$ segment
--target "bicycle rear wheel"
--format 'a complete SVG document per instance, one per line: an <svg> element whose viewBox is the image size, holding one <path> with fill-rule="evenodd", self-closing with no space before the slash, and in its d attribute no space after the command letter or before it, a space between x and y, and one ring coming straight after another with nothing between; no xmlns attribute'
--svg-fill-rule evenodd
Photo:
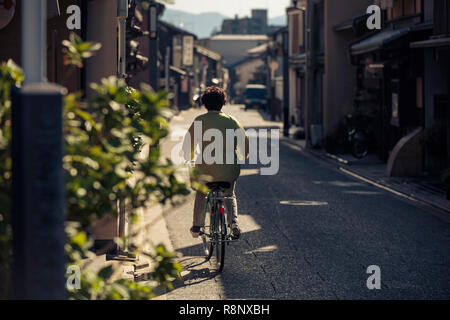
<svg viewBox="0 0 450 320"><path fill-rule="evenodd" d="M215 267L218 272L222 272L224 267L225 255L225 228L223 216L222 216L217 209L215 216L216 220L214 225L215 229L214 235L215 235L214 241L215 253L213 261Z"/></svg>
<svg viewBox="0 0 450 320"><path fill-rule="evenodd" d="M213 228L213 224L211 222L211 217L213 213L210 208L206 213L204 227L203 229L202 242L203 251L205 255L206 261L210 260L213 253L214 249L212 238L211 236Z"/></svg>

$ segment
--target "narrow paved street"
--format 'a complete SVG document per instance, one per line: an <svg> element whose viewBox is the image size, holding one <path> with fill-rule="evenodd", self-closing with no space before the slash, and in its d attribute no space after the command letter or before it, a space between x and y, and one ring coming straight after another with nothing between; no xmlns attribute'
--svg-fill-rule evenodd
<svg viewBox="0 0 450 320"><path fill-rule="evenodd" d="M280 143L280 172L273 176L260 176L258 166L245 165L238 183L237 192L241 228L243 235L240 241L227 247L225 269L221 275L211 271L209 263L204 261L199 238L193 240L188 230L191 225L194 198L192 193L184 204L168 210L164 214L173 246L181 255L179 260L184 266L184 281L177 283L175 290L163 296L164 299L432 299L450 299L450 216L416 204L349 176L329 164L304 153L294 144L281 138ZM233 115L247 128L266 127L276 127L281 124L264 121L257 111L244 111L242 106L225 106L224 111ZM171 122L172 132L186 130L196 115L203 111L196 109L184 111ZM381 270L381 290L369 290L366 285L367 267L377 265ZM164 151L167 156L176 141L164 144Z"/></svg>

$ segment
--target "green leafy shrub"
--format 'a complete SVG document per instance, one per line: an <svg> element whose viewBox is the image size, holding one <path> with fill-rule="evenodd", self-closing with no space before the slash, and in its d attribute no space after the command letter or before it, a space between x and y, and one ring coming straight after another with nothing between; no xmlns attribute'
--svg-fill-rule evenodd
<svg viewBox="0 0 450 320"><path fill-rule="evenodd" d="M0 285L0 298L6 298L9 293L11 274L10 268L12 261L12 247L11 243L12 239L11 220L11 205L10 201L11 187L11 171L12 167L11 154L11 106L10 93L13 86L19 86L24 78L23 72L11 59L8 62L0 64Z"/></svg>
<svg viewBox="0 0 450 320"><path fill-rule="evenodd" d="M164 203L178 195L186 195L188 191L185 185L176 181L176 168L167 160L161 160L158 142L168 134L167 118L170 114L165 92L153 93L150 88L145 86L140 90L132 89L127 86L124 80L113 77L102 79L102 83L93 85L94 94L84 102L79 94L68 95L65 100L65 130L66 150L64 160L64 168L68 174L67 179L67 197L69 220L80 221L84 227L89 223L92 215L101 218L106 214L114 212L117 201L127 201L134 215L137 209L144 207L150 199ZM144 145L148 155L143 157Z"/></svg>
<svg viewBox="0 0 450 320"><path fill-rule="evenodd" d="M65 53L64 58L64 65L72 65L80 68L83 67L83 60L92 57L95 53L97 51L101 48L101 44L93 42L84 42L76 33L70 33L70 41L65 39L62 43L64 47L63 52Z"/></svg>
<svg viewBox="0 0 450 320"><path fill-rule="evenodd" d="M81 290L69 291L72 299L148 299L154 297L153 288L157 285L171 289L171 280L180 277L181 266L174 261L174 254L170 253L161 245L157 246L154 254L150 256L155 264L153 285L146 285L123 279L116 279L113 275L118 271L107 267L96 273L87 267L93 255L89 250L93 241L87 237L83 227L89 226L93 218L100 218L107 214L116 214L116 203L126 199L131 221L136 221L136 211L149 205L152 201L166 203L189 193L187 186L176 179L176 169L169 160L161 158L159 143L168 133L168 119L171 114L166 92L154 93L149 86L144 86L139 90L128 87L124 81L115 77L110 77L92 85L93 93L86 101L80 93L70 94L64 98L63 127L65 146L63 164L66 175L67 242L66 247L68 265L78 265L81 269ZM0 274L7 280L11 277L8 272L11 261L10 187L11 183L11 148L10 91L13 86L19 86L23 79L23 72L12 62L0 64L0 256ZM83 59L90 56L100 47L96 44L85 45L78 37L72 35L70 41L64 43L67 48L65 62L80 67ZM3 280L4 288L10 287ZM2 298L9 293L4 290Z"/></svg>
<svg viewBox="0 0 450 320"><path fill-rule="evenodd" d="M101 218L106 214L115 214L117 202L126 202L131 221L136 220L138 210L147 206L153 201L164 203L188 194L187 185L178 181L176 175L176 169L169 160L161 158L159 143L168 133L168 119L172 114L166 92L155 93L149 86L143 85L140 90L128 86L123 79L112 76L102 80L100 84L92 84L93 93L87 100L83 100L80 94L70 94L65 98L64 119L65 156L63 160L64 169L67 173L66 183L68 221L78 221L81 227L88 226L94 217ZM96 273L91 271L86 264L82 269L81 289L71 292L71 297L75 299L148 299L154 297L153 287L157 285L171 289L170 280L180 277L181 267L174 259L174 255L167 252L163 245L158 245L154 255L143 252L151 257L155 263L153 285L141 285L125 279L115 280L113 267L107 267ZM81 260L87 258L90 241L79 227L69 237L67 252L70 259L69 264L82 264ZM75 37L70 38L74 45L66 44L70 49L70 55L84 57L79 50L97 50L98 46L92 45L88 49ZM140 251L140 247L133 250Z"/></svg>

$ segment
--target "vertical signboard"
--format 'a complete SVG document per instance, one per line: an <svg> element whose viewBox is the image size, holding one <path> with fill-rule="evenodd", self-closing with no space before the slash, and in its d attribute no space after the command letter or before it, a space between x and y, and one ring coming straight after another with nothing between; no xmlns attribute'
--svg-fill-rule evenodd
<svg viewBox="0 0 450 320"><path fill-rule="evenodd" d="M189 67L193 66L193 61L194 53L193 55L194 45L194 37L192 36L183 36L183 57L182 62L183 66L188 67Z"/></svg>

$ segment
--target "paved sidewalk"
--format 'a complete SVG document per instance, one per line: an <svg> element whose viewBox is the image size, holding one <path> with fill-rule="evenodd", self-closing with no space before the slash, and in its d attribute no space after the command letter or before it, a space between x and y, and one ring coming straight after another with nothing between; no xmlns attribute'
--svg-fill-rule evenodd
<svg viewBox="0 0 450 320"><path fill-rule="evenodd" d="M152 245L164 244L167 250L173 252L173 247L169 235L163 214L163 206L156 204L142 210L139 215L140 219L137 225L133 227L133 232L137 234L132 238L133 244L141 248L146 252L153 252ZM141 254L135 259L128 259L124 256L118 256L110 260L111 256L104 254L94 257L88 264L88 268L94 272L110 265L115 266L117 271L113 276L114 281L121 278L140 280L147 280L149 274L153 269L153 263L151 259L145 255Z"/></svg>

